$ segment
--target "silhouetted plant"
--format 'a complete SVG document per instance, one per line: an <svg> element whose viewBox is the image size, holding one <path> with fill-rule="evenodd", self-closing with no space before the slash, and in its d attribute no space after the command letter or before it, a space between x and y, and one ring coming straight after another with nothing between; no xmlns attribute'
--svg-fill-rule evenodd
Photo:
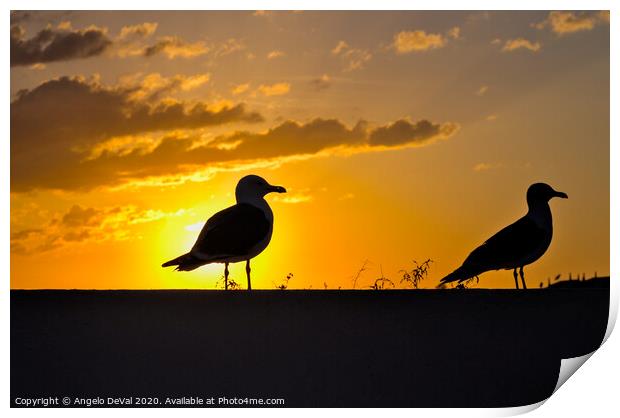
<svg viewBox="0 0 620 418"><path fill-rule="evenodd" d="M281 290L287 290L288 288L289 281L294 277L294 274L292 273L288 273L281 284L277 285L276 284L276 289Z"/></svg>
<svg viewBox="0 0 620 418"><path fill-rule="evenodd" d="M402 277L399 283L410 283L414 289L418 289L420 282L428 277L428 272L430 268L430 264L434 261L430 259L428 259L420 264L415 260L413 261L414 267L410 270L400 270L399 273L402 273Z"/></svg>
<svg viewBox="0 0 620 418"><path fill-rule="evenodd" d="M353 289L355 289L357 284L358 279L359 279L363 272L367 270L367 266L370 260L366 259L356 274L354 275L353 280Z"/></svg>
<svg viewBox="0 0 620 418"><path fill-rule="evenodd" d="M375 280L375 281L369 288L373 290L384 290L386 285L390 285L392 289L393 288L396 288L394 284L390 279L385 277L382 270L382 267L380 267L381 272L381 276Z"/></svg>
<svg viewBox="0 0 620 418"><path fill-rule="evenodd" d="M554 281L556 281L560 280L561 276L561 274L557 274L554 279Z"/></svg>
<svg viewBox="0 0 620 418"><path fill-rule="evenodd" d="M229 277L228 282L228 289L226 289L225 279L225 275L222 275L215 285L216 289L227 290L241 290L242 288L240 284L238 283L233 279Z"/></svg>
<svg viewBox="0 0 620 418"><path fill-rule="evenodd" d="M385 285L388 284L393 288L395 287L394 283L389 279L384 277L379 277L381 278L377 278L373 284L373 285L369 286L370 289L375 290L383 290L385 289Z"/></svg>

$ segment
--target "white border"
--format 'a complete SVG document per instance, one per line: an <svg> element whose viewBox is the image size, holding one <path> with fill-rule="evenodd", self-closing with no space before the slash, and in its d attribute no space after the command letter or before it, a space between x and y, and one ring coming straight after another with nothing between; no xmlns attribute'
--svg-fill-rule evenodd
<svg viewBox="0 0 620 418"><path fill-rule="evenodd" d="M439 0L428 1L384 0L380 2L307 0L303 1L270 0L260 1L229 0L219 4L196 0L154 1L146 2L110 0L92 0L87 2L74 0L39 1L31 0L9 0L1 20L5 35L2 40L4 58L2 89L5 99L2 103L1 115L5 132L0 153L0 164L5 174L0 181L2 200L2 249L6 286L2 295L1 336L9 337L9 283L10 277L9 236L10 214L9 152L10 80L10 68L8 64L9 42L9 10L45 10L49 9L60 10L181 10L204 9L220 10L239 9L267 9L332 10L347 9L370 10L378 8L396 10L462 10L465 6L469 10L567 10L572 9L611 10L611 115L617 115L618 86L617 82L618 66L618 27L614 24L615 14L618 9L613 1L539 0L505 1L473 0L466 2ZM619 411L617 397L617 378L620 368L618 358L619 338L612 336L587 364L590 364L549 399L543 408L533 413L542 416L581 417L586 414L597 416L616 416ZM398 409L380 410L290 410L251 410L252 416L267 417L295 415L313 417L317 414L386 414L410 417L412 413L424 416L502 416L527 412L540 404L528 407L501 409L418 409L414 411ZM617 215L620 211L618 196L620 170L617 121L612 117L610 158L611 176L611 254L619 254ZM9 345L6 338L1 346L2 370L0 405L5 409L9 407ZM613 328L618 310L618 258L611 257L610 273L612 278L610 316L607 338ZM19 416L46 413L53 416L82 415L84 411L63 409L51 410L28 410L10 409L9 414ZM207 414L221 416L236 415L248 410L198 410L183 410L184 414L203 417ZM153 416L169 416L171 411L163 409L151 409L147 413ZM110 410L89 410L88 415L108 417ZM116 410L113 414L128 415L136 412L129 410Z"/></svg>

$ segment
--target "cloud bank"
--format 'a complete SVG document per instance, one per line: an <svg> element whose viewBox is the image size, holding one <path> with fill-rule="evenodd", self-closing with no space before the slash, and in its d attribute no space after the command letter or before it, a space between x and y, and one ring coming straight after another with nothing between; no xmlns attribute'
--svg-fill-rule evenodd
<svg viewBox="0 0 620 418"><path fill-rule="evenodd" d="M322 155L379 151L419 146L452 136L459 128L454 122L441 124L423 120L413 121L402 119L388 125L372 127L363 120L351 127L336 119L317 119L304 123L286 121L263 132L237 130L225 135L211 135L205 128L226 124L254 123L262 121L262 115L247 111L243 104L214 108L202 102L193 103L165 100L150 102L153 92L145 87L148 77L136 84L104 86L94 80L65 77L48 81L31 90L21 92L11 105L11 192L23 192L36 189L86 190L101 186L115 186L143 181L156 177L187 175L190 180L193 173L202 170L235 170L298 158L306 158ZM173 77L164 82L158 76L155 84L168 89L170 84L181 86L192 81L191 77ZM146 95L136 93L146 91Z"/></svg>

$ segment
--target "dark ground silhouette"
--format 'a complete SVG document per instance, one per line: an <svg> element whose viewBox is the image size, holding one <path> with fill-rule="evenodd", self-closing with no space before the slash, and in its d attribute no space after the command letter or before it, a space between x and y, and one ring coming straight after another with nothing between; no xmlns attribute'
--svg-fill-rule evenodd
<svg viewBox="0 0 620 418"><path fill-rule="evenodd" d="M209 396L284 398L288 407L379 407L505 407L532 404L549 397L556 385L561 359L583 355L598 348L606 330L609 302L609 279L604 286L577 289L559 288L529 290L481 290L299 291L62 291L11 291L11 403L16 397L65 396L75 397L154 396L162 397Z"/></svg>

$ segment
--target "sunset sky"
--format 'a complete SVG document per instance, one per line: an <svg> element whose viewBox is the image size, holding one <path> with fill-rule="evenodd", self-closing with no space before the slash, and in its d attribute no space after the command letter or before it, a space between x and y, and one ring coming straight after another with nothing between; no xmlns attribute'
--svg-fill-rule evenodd
<svg viewBox="0 0 620 418"><path fill-rule="evenodd" d="M58 12L12 12L11 17L11 288L214 288L224 269L216 264L184 274L161 268L160 264L189 250L207 217L234 203L234 186L243 175L254 173L288 189L288 194L267 196L276 218L271 245L253 261L253 287L270 289L293 272L290 288L351 288L356 271L368 260L357 287L369 287L382 273L399 285L400 270L412 267L412 261L435 260L423 287L433 287L485 239L526 212L525 191L530 184L541 180L570 195L568 200L553 200L554 240L544 257L524 270L530 288L558 275L609 275L610 201L609 12ZM515 287L511 271L485 273L477 287ZM231 278L245 286L244 264L232 265Z"/></svg>

